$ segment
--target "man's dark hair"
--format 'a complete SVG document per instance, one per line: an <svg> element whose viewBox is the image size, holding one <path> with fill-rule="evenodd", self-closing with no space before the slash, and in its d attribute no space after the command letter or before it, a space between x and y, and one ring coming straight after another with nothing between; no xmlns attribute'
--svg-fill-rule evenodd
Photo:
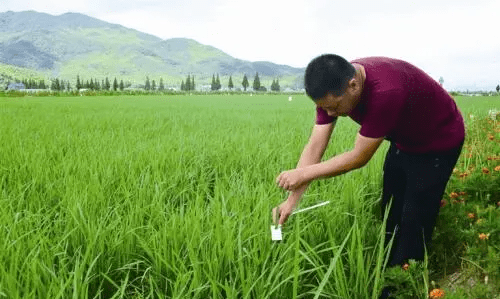
<svg viewBox="0 0 500 299"><path fill-rule="evenodd" d="M337 96L342 94L348 83L354 76L356 71L353 65L342 57L334 54L324 54L312 60L307 67L305 73L304 83L307 95L315 101L318 100L330 92Z"/></svg>

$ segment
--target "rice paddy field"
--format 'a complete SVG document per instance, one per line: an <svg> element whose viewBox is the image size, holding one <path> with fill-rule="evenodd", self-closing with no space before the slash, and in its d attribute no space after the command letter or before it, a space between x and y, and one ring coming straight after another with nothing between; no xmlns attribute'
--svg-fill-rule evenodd
<svg viewBox="0 0 500 299"><path fill-rule="evenodd" d="M392 280L402 279L409 286L401 298L428 298L429 291L435 287L444 289L449 298L500 298L496 285L500 269L500 166L500 121L488 119L488 110L500 107L500 97L456 97L467 124L467 139L462 155L444 196L433 247L425 264L410 266L410 271L385 271L384 224L379 205L382 180L382 166L388 144L384 143L366 167L332 179L313 182L301 201L300 209L329 199L329 205L290 217L283 229L283 242L271 242L271 209L287 197L275 184L275 178L281 171L294 168L314 124L314 104L304 95L294 95L290 102L287 95L176 95L171 96L43 97L0 98L0 298L260 298L377 298L382 287ZM351 149L359 126L347 117L338 122L324 159Z"/></svg>

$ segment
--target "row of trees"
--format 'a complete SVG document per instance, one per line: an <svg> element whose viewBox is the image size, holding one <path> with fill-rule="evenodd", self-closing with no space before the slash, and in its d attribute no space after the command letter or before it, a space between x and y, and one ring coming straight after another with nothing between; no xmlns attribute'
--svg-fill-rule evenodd
<svg viewBox="0 0 500 299"><path fill-rule="evenodd" d="M69 82L70 81L59 80L57 77L54 81L53 79L51 85L51 90L63 91L66 90L71 90L71 86Z"/></svg>
<svg viewBox="0 0 500 299"><path fill-rule="evenodd" d="M29 79L25 79L20 82L24 84L25 88L30 89L46 89L47 87L44 80L42 79L38 81L31 78Z"/></svg>
<svg viewBox="0 0 500 299"><path fill-rule="evenodd" d="M211 89L211 90L216 91L221 89L221 85L220 81L219 74L215 75L215 73L212 78ZM261 85L260 80L258 73L256 73L253 83L253 89L256 91L266 91L265 87ZM280 91L280 87L278 79L274 79L272 83L271 88L272 91ZM247 76L245 74L241 83L245 91L248 88L249 84ZM232 76L229 77L228 87L230 90L235 87L234 86L232 78Z"/></svg>
<svg viewBox="0 0 500 299"><path fill-rule="evenodd" d="M150 90L157 90L162 91L166 90L166 88L164 82L162 78L160 78L159 85L157 85L155 80L149 80L149 76L148 78L147 76L144 89L149 91ZM194 85L194 75L192 81L193 87ZM181 87L182 89L182 86Z"/></svg>
<svg viewBox="0 0 500 299"><path fill-rule="evenodd" d="M181 86L181 90L184 91L194 91L195 89L194 74L192 77L189 75L188 75L185 82L183 81L182 80Z"/></svg>
<svg viewBox="0 0 500 299"><path fill-rule="evenodd" d="M130 86L130 83L126 85L122 79L118 83L118 79L115 77L112 83L110 81L108 77L100 81L91 77L90 81L81 79L79 75L77 75L75 88L76 90L87 89L95 91L124 90L125 88ZM69 81L65 81L57 78L52 80L50 89L60 91L71 90L72 87ZM44 80L25 79L21 81L27 89L46 89L47 87ZM161 77L158 86L155 80L150 80L148 76L146 79L144 89L148 91L153 90L157 90L162 91L166 89L163 79ZM196 86L194 76L188 75L185 81L183 80L181 84L181 91L194 91ZM214 91L220 90L222 87L220 80L219 74L213 74L211 85L211 90ZM253 89L256 91L266 91L265 87L261 85L258 73L256 73L253 83ZM279 81L276 78L271 85L271 91L280 91ZM246 91L249 86L249 82L247 76L245 74L241 83L245 91ZM231 75L227 85L230 90L234 88L234 84Z"/></svg>
<svg viewBox="0 0 500 299"><path fill-rule="evenodd" d="M84 81L80 79L79 75L77 75L76 88L77 90L84 89L88 89L97 91L102 90L108 90L106 91L112 90L117 91L118 89L122 91L123 91L126 86L122 79L118 84L118 80L115 76L114 80L112 84L111 83L107 77L99 82L99 80L90 78L90 83L87 79L84 83ZM68 85L69 87L69 82Z"/></svg>

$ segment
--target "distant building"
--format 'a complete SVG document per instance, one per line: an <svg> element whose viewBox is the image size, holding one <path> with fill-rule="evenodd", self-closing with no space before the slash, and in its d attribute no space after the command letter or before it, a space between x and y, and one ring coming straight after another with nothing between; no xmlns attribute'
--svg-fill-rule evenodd
<svg viewBox="0 0 500 299"><path fill-rule="evenodd" d="M11 83L7 86L7 90L23 90L25 89L25 85L22 83Z"/></svg>

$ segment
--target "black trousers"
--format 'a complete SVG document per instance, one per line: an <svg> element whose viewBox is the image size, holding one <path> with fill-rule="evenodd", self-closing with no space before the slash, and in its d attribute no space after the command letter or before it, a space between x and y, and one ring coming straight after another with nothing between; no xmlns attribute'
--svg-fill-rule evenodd
<svg viewBox="0 0 500 299"><path fill-rule="evenodd" d="M386 228L386 247L394 234L394 239L391 249L388 266L401 265L411 259L423 261L425 252L425 247L429 248L433 231L439 211L441 200L447 184L463 147L463 142L456 148L447 152L428 154L412 154L401 152L392 142L387 154L384 165L383 184L383 191L381 205L383 218L386 207L391 203Z"/></svg>

